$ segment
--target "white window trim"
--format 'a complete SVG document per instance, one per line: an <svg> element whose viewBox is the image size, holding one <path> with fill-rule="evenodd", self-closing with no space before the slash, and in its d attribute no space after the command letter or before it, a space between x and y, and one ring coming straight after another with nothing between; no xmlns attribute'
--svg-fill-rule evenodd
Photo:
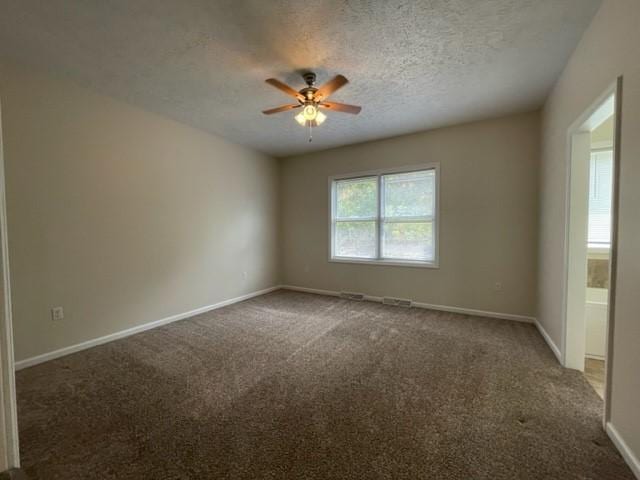
<svg viewBox="0 0 640 480"><path fill-rule="evenodd" d="M440 204L440 163L435 163L424 164L359 172L332 176L328 177L328 189L329 217L328 221L329 245L328 261L334 263L396 266L426 268L439 268L439 252L440 220L439 208ZM335 194L334 181L376 176L378 183L378 215L374 220L380 220L382 198L380 184L382 175L407 173L425 170L435 170L434 215L433 225L434 231L434 261L422 261L394 259L387 260L378 258L374 259L347 257L334 257L334 232L335 204L334 200ZM377 249L376 256L379 257L382 221L377 221Z"/></svg>

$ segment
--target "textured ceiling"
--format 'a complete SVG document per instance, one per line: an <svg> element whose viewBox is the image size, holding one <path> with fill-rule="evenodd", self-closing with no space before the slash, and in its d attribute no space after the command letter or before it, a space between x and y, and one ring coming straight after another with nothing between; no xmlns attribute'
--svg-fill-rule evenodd
<svg viewBox="0 0 640 480"><path fill-rule="evenodd" d="M289 0L0 0L0 55L71 78L93 89L276 156L317 150L540 107L598 6L601 0L357 0L311 1ZM265 117L259 111L289 102L287 97L263 82L272 75L300 89L303 84L298 72L309 70L317 71L319 84L340 72L352 82L337 93L331 99L364 106L359 117L331 112L325 124L314 132L313 144L307 142L306 130L296 124L291 112Z"/></svg>

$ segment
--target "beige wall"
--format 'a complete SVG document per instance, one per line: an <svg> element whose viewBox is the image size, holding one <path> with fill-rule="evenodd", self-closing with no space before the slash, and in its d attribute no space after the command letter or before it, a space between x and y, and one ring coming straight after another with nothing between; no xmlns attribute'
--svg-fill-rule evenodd
<svg viewBox="0 0 640 480"><path fill-rule="evenodd" d="M281 187L282 275L285 284L326 290L362 292L371 295L396 296L426 303L532 316L535 312L537 229L537 190L539 127L539 114L530 113L324 151L281 160ZM332 175L430 162L440 162L440 269L434 269L328 263L328 177ZM503 291L495 291L495 282L502 282Z"/></svg>
<svg viewBox="0 0 640 480"><path fill-rule="evenodd" d="M637 292L640 281L640 251L637 246L640 235L640 136L640 65L638 54L640 42L640 3L636 0L606 0L587 31L546 103L543 114L542 137L542 158L540 192L539 319L557 345L562 345L562 293L566 181L566 137L568 128L615 80L618 75L624 75L621 154L620 215L617 287L615 302L615 323L612 386L611 421L636 456L640 458L640 417L638 413L640 402L640 297Z"/></svg>
<svg viewBox="0 0 640 480"><path fill-rule="evenodd" d="M277 163L273 159L178 123L88 91L73 84L2 63L0 75L7 188L8 220L16 359L20 360L173 315L178 314L277 284ZM50 308L63 305L66 319L56 322L50 320Z"/></svg>
<svg viewBox="0 0 640 480"><path fill-rule="evenodd" d="M591 132L591 138L592 148L594 147L598 148L604 146L611 146L614 133L614 128L613 115L610 118L606 120L599 126Z"/></svg>

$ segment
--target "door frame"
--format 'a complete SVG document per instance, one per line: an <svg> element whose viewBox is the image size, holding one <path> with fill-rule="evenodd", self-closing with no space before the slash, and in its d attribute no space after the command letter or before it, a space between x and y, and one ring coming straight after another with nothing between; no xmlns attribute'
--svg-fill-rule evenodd
<svg viewBox="0 0 640 480"><path fill-rule="evenodd" d="M2 105L0 100L0 270L0 292L2 296L2 301L0 305L0 458L0 472L12 468L18 468L20 463L17 418L17 407L15 379L12 314L7 229L5 172L2 133Z"/></svg>
<svg viewBox="0 0 640 480"><path fill-rule="evenodd" d="M571 220L572 172L573 146L576 136L585 131L584 126L589 120L606 101L610 97L614 95L613 111L614 115L613 152L614 172L612 182L611 239L609 266L609 282L605 352L605 378L603 426L610 420L611 390L611 374L613 366L613 341L615 322L615 302L618 242L620 179L620 150L622 111L623 77L620 76L573 122L567 131L566 146L565 225L564 254L563 304L561 360L564 367L575 368L576 358L568 358L570 348L568 343L578 341L569 337L571 333L569 313L569 293L571 273L571 232L570 228Z"/></svg>

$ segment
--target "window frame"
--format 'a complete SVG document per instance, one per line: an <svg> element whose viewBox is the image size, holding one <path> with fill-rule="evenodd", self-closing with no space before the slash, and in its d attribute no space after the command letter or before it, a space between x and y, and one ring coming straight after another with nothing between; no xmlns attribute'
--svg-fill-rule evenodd
<svg viewBox="0 0 640 480"><path fill-rule="evenodd" d="M440 163L435 163L423 164L374 170L329 176L328 180L329 224L329 244L328 261L334 263L396 266L426 268L439 268L440 198ZM433 227L434 257L432 261L396 259L381 259L382 227L384 218L382 214L383 201L382 188L382 175L401 174L422 171L433 170L435 174L434 189L434 203L432 223ZM376 176L377 186L377 214L374 218L376 225L376 258L338 257L334 256L335 238L336 190L335 186L337 181L358 179Z"/></svg>

